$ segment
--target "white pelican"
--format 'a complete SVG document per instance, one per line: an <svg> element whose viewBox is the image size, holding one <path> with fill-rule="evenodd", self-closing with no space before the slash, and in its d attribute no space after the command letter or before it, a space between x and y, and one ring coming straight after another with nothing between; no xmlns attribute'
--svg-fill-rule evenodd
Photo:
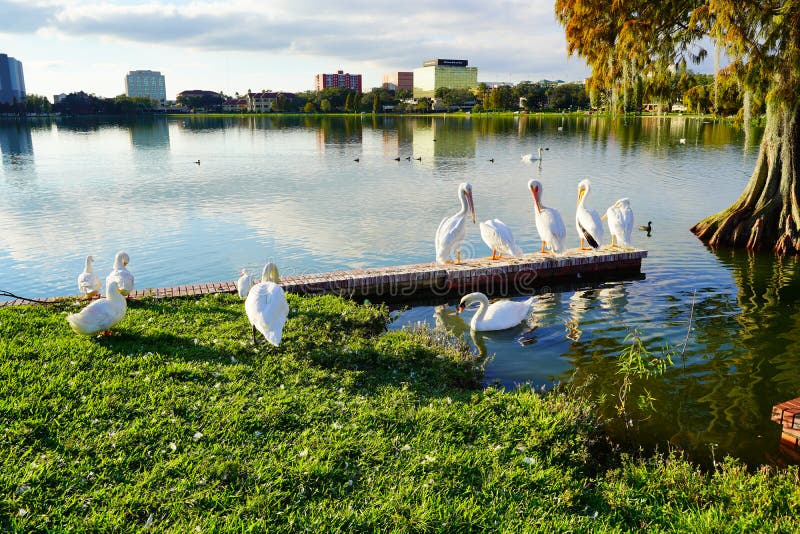
<svg viewBox="0 0 800 534"><path fill-rule="evenodd" d="M598 249L602 243L604 235L602 220L595 210L589 210L584 206L585 198L588 194L591 188L590 183L588 179L583 179L578 186L578 196L576 212L576 224L581 242L581 250L589 250L584 244L584 240L590 245L591 249Z"/></svg>
<svg viewBox="0 0 800 534"><path fill-rule="evenodd" d="M479 223L481 237L488 247L492 249L492 260L496 260L504 254L511 256L518 256L522 255L522 251L520 247L515 244L514 238L510 228L504 223L498 219L494 219Z"/></svg>
<svg viewBox="0 0 800 534"><path fill-rule="evenodd" d="M549 208L541 205L542 185L539 181L533 179L528 182L528 186L533 196L535 207L534 213L536 229L542 241L542 247L541 252L545 253L545 246L549 247L550 251L556 254L562 254L566 249L565 245L566 229L563 220L559 212L554 208Z"/></svg>
<svg viewBox="0 0 800 534"><path fill-rule="evenodd" d="M521 156L522 161L526 162L537 161L541 161L542 159L542 147L538 147L537 152L537 157L534 157L532 153L524 154L526 155Z"/></svg>
<svg viewBox="0 0 800 534"><path fill-rule="evenodd" d="M250 290L256 283L253 276L248 273L246 269L242 268L241 275L237 281L237 293L241 299L246 299L248 295Z"/></svg>
<svg viewBox="0 0 800 534"><path fill-rule="evenodd" d="M282 331L287 320L289 308L283 289L278 285L279 281L278 269L274 263L270 262L263 269L261 281L250 289L245 302L245 310L249 321L253 327L253 340L256 344L256 330L262 333L266 340L274 346L279 346L282 336Z"/></svg>
<svg viewBox="0 0 800 534"><path fill-rule="evenodd" d="M472 190L472 186L468 183L461 183L458 189L459 198L461 205L461 209L453 216L444 218L437 229L435 237L436 263L441 264L447 263L454 250L456 253L457 263L461 263L460 254L460 249L462 244L466 237L466 217L468 208L471 213L473 224L476 220L475 217Z"/></svg>
<svg viewBox="0 0 800 534"><path fill-rule="evenodd" d="M608 208L602 218L607 220L611 236L611 247L615 246L615 239L622 246L630 246L632 232L634 221L633 213L630 207L630 203L629 198L621 198L615 202L615 204Z"/></svg>
<svg viewBox="0 0 800 534"><path fill-rule="evenodd" d="M134 290L134 276L128 271L126 267L130 260L128 255L125 251L121 251L116 254L113 269L110 274L106 277L106 286L108 286L111 281L117 282L118 290L122 295L127 296Z"/></svg>
<svg viewBox="0 0 800 534"><path fill-rule="evenodd" d="M98 295L102 287L102 283L99 277L94 272L92 267L93 257L90 255L85 258L85 269L78 277L77 281L79 291L88 298L91 298Z"/></svg>
<svg viewBox="0 0 800 534"><path fill-rule="evenodd" d="M479 303L479 309L470 321L470 329L477 331L483 331L504 330L516 326L524 320L528 315L535 298L531 297L524 301L502 300L490 305L486 294L475 292L462 297L458 310L459 314L474 303Z"/></svg>
<svg viewBox="0 0 800 534"><path fill-rule="evenodd" d="M77 313L68 315L66 319L73 331L79 334L90 335L103 331L106 335L110 335L110 329L124 318L127 307L126 299L121 295L116 281L110 281L107 285L105 298L93 302Z"/></svg>

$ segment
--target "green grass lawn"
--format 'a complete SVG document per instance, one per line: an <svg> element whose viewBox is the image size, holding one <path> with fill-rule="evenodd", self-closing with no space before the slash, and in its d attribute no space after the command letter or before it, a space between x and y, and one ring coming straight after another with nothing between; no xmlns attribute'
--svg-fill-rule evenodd
<svg viewBox="0 0 800 534"><path fill-rule="evenodd" d="M465 346L432 331L386 332L387 309L360 305L334 297L289 297L291 312L280 348L253 346L242 302L228 294L194 299L134 301L111 337L79 337L69 329L64 315L76 309L70 302L48 307L0 307L0 531L89 531L252 532L310 531L489 532L647 530L726 532L799 530L800 498L797 469L749 472L734 462L726 462L713 473L703 473L678 456L632 460L608 447L589 403L557 393L540 394L527 388L509 392L480 388L482 365Z"/></svg>

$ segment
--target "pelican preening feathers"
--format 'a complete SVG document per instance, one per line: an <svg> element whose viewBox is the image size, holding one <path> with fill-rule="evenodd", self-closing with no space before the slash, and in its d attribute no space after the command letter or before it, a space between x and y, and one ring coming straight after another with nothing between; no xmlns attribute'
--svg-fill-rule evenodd
<svg viewBox="0 0 800 534"><path fill-rule="evenodd" d="M454 251L456 255L456 264L461 262L460 252L461 246L466 237L466 226L467 210L471 213L473 223L476 223L472 191L472 186L467 182L460 184L458 191L459 200L461 204L461 209L455 214L449 217L444 218L440 223L435 235L436 263L441 264L447 263Z"/></svg>
<svg viewBox="0 0 800 534"><path fill-rule="evenodd" d="M516 245L511 229L504 223L498 219L494 219L479 223L480 231L482 239L492 251L492 260L496 260L504 254L511 256L518 256L522 255L522 249Z"/></svg>
<svg viewBox="0 0 800 534"><path fill-rule="evenodd" d="M630 200L627 198L621 198L615 202L615 204L608 208L603 218L607 220L611 236L611 247L615 246L615 239L620 246L630 246L632 229L634 224L633 215L630 205Z"/></svg>
<svg viewBox="0 0 800 534"><path fill-rule="evenodd" d="M536 228L542 242L542 247L541 252L545 253L545 247L549 247L550 251L556 254L562 254L566 249L565 244L566 228L559 212L554 208L545 207L541 202L542 189L542 184L536 180L529 180L528 187L532 194L535 208L534 212L535 224Z"/></svg>

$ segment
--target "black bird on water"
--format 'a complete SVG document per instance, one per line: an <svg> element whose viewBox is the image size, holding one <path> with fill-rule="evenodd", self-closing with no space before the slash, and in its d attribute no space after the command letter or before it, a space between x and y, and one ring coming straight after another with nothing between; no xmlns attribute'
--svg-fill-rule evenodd
<svg viewBox="0 0 800 534"><path fill-rule="evenodd" d="M357 162L361 161L360 160L360 158L356 158L352 161Z"/></svg>
<svg viewBox="0 0 800 534"><path fill-rule="evenodd" d="M494 158L490 158L488 161L492 163L494 163L495 159L494 161Z"/></svg>
<svg viewBox="0 0 800 534"><path fill-rule="evenodd" d="M422 159L421 155L420 157L414 159L418 160L416 161L421 161Z"/></svg>
<svg viewBox="0 0 800 534"><path fill-rule="evenodd" d="M639 230L647 232L646 233L647 237L651 237L652 225L651 227L652 221L648 221L648 223L646 226L642 225L639 226Z"/></svg>
<svg viewBox="0 0 800 534"><path fill-rule="evenodd" d="M411 157L409 156L405 158L408 162L409 161L411 160Z"/></svg>
<svg viewBox="0 0 800 534"><path fill-rule="evenodd" d="M399 156L393 159L396 161L400 161L401 159Z"/></svg>
<svg viewBox="0 0 800 534"><path fill-rule="evenodd" d="M193 163L196 163L198 165L200 165L200 160L198 160Z"/></svg>

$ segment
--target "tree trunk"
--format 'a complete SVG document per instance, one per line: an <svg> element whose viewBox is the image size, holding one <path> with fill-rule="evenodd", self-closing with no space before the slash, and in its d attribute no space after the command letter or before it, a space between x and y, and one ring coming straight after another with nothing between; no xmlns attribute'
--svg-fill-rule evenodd
<svg viewBox="0 0 800 534"><path fill-rule="evenodd" d="M800 186L798 182L800 135L800 104L786 105L767 105L767 121L754 171L744 191L738 200L726 210L711 216L696 224L691 230L703 241L712 247L729 246L757 251L772 249L777 255L792 255L800 253Z"/></svg>

